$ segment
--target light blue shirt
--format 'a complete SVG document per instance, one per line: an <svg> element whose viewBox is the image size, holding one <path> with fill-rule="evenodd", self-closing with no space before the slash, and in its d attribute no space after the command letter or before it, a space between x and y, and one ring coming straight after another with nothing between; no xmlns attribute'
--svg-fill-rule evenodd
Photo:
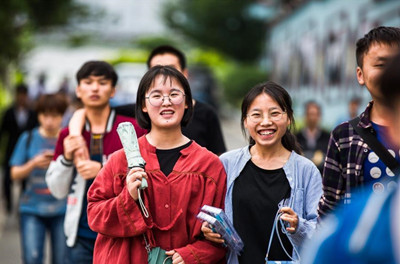
<svg viewBox="0 0 400 264"><path fill-rule="evenodd" d="M319 200L322 194L322 182L320 173L316 166L311 161L296 153L292 152L289 159L283 167L285 173L291 189L291 194L289 200L279 202L279 207L285 206L289 206L298 214L299 221L296 233L290 234L289 238L297 249L299 250L304 240L311 237L315 229L317 221L317 208ZM251 155L249 151L249 145L244 148L233 150L222 155L220 157L226 171L227 177L227 191L225 201L225 212L230 220L233 222L232 200L234 183L236 179L240 174L247 162L251 159ZM232 252L228 252L228 264L239 264L237 255ZM269 242L265 241L266 245Z"/></svg>
<svg viewBox="0 0 400 264"><path fill-rule="evenodd" d="M52 196L45 181L46 170L44 169L34 168L26 179L26 186L25 190L21 196L19 210L22 213L28 213L43 216L56 216L65 214L66 208L66 199L59 200ZM50 139L42 137L39 132L38 128L34 128L31 132L26 131L19 138L10 161L10 166L21 166L36 156L46 150L54 150L56 144L57 138ZM31 133L31 135L28 143L29 133Z"/></svg>

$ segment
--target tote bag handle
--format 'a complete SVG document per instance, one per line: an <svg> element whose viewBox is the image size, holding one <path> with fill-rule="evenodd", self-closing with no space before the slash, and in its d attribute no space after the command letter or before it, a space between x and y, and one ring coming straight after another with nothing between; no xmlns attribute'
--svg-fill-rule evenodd
<svg viewBox="0 0 400 264"><path fill-rule="evenodd" d="M277 236L280 244L282 248L285 253L290 259L292 261L280 261L276 263L297 263L300 261L300 255L297 250L293 243L288 235L288 231L284 228L283 229L282 227L282 231L288 238L288 239L292 246L296 256L298 260L295 260L287 251L283 244L278 228L278 222L280 222L283 227L284 227L284 224L282 219L280 219L282 213L278 210L275 217L269 240L268 247L265 259L266 263L275 263L274 261L269 261L268 258L272 242L274 235L275 232Z"/></svg>

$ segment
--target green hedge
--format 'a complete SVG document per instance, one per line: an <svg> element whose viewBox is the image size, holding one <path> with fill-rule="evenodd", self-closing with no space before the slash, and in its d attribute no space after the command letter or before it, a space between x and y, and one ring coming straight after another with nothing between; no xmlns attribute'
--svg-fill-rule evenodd
<svg viewBox="0 0 400 264"><path fill-rule="evenodd" d="M227 101L231 104L236 107L240 107L242 101L246 93L254 86L259 83L264 82L268 79L268 74L263 70L258 67L251 65L238 65L230 69L229 69L222 82L224 89L224 94Z"/></svg>

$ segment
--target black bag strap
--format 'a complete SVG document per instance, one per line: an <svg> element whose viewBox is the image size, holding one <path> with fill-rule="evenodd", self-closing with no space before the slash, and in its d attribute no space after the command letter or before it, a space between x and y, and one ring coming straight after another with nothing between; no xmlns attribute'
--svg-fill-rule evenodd
<svg viewBox="0 0 400 264"><path fill-rule="evenodd" d="M349 122L353 127L357 133L361 136L368 145L384 163L396 176L400 169L400 165L399 163L382 144L377 138L376 136L375 136L366 129L362 128L357 125L359 123L360 119L361 118L357 117L349 121Z"/></svg>

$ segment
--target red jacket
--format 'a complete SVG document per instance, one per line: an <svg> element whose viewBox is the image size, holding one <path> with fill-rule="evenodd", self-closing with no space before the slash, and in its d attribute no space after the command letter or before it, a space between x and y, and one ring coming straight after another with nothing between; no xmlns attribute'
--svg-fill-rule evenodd
<svg viewBox="0 0 400 264"><path fill-rule="evenodd" d="M155 147L150 145L145 137L140 137L139 142L141 153L147 164L145 169L148 176L148 188L144 190L144 198L150 217L146 220L141 212L139 205L131 197L126 187L127 162L123 150L115 152L100 172L88 192L88 219L91 229L99 233L96 241L94 253L94 263L132 263L136 264L147 263L147 254L142 233L147 234L153 246L158 246L166 250L174 249L181 255L186 264L197 263L225 263L225 249L201 238L201 223L196 217L201 207L205 204L223 208L226 189L226 174L222 165L217 156L193 142L190 146L181 151L181 156L175 165L173 170L167 178L160 170Z"/></svg>

